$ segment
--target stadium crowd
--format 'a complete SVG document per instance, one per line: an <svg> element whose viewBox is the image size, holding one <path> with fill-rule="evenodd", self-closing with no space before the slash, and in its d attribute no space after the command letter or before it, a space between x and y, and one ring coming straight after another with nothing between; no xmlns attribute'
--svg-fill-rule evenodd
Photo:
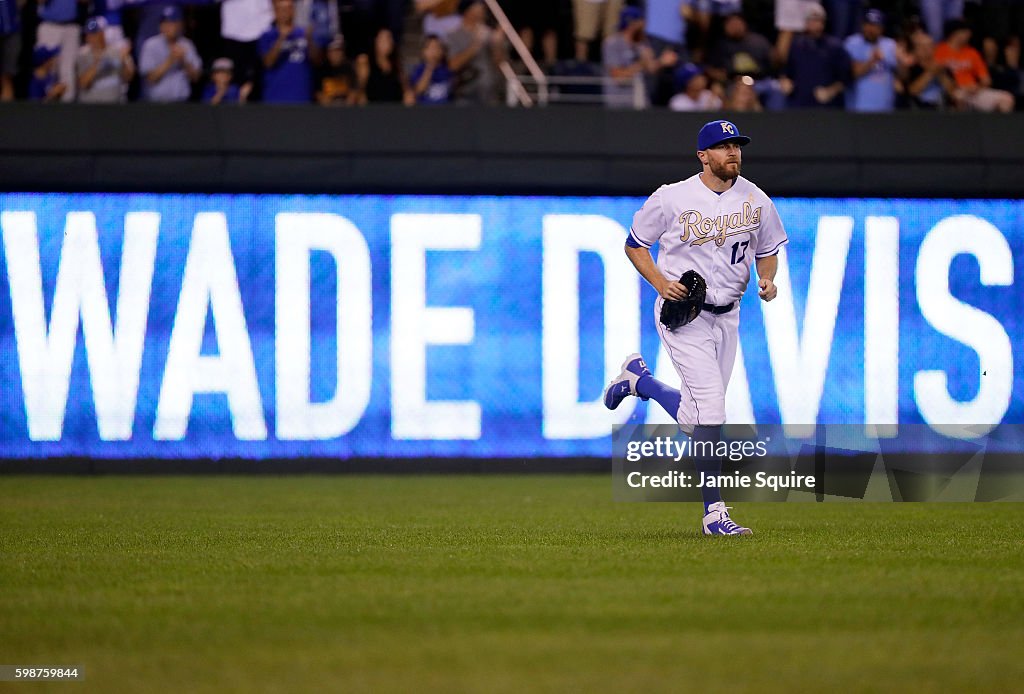
<svg viewBox="0 0 1024 694"><path fill-rule="evenodd" d="M541 68L553 78L578 78L554 89L611 107L751 111L797 108L840 108L874 113L909 108L1012 112L1024 106L1021 43L1024 32L1024 2L1012 0L741 0L499 0L500 5ZM505 100L504 60L521 74L526 70L482 0L200 0L181 3L164 0L0 0L0 100L26 99L51 102L200 101L212 104L256 102L354 106L370 102L499 104Z"/></svg>

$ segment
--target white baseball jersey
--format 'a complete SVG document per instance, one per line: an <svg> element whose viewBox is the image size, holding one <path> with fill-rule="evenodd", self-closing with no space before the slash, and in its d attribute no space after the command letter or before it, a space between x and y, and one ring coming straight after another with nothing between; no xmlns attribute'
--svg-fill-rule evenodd
<svg viewBox="0 0 1024 694"><path fill-rule="evenodd" d="M630 235L641 247L650 248L660 241L657 266L665 277L676 281L685 270L693 269L707 280L707 303L722 305L739 300L749 283L750 269L754 259L774 255L788 239L775 205L768 196L750 181L740 176L729 190L718 194L708 188L696 174L686 180L662 186L651 195L634 217Z"/></svg>
<svg viewBox="0 0 1024 694"><path fill-rule="evenodd" d="M698 174L688 179L658 188L635 215L630 233L633 242L647 248L660 242L657 266L665 277L676 281L685 270L694 269L705 278L707 285L707 302L720 307L738 301L748 285L753 259L774 255L788 239L774 204L767 195L747 179L738 177L730 189L719 195L703 184ZM725 395L735 360L738 342L739 307L720 314L704 310L693 322L669 332L658 320L662 302L660 296L655 305L655 320L662 342L680 377L680 406L674 416L684 432L692 434L694 426L717 426L725 423Z"/></svg>

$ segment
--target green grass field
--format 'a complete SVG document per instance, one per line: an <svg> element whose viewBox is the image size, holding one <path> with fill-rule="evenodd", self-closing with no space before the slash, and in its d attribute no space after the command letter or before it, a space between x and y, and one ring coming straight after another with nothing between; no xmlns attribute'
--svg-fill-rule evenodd
<svg viewBox="0 0 1024 694"><path fill-rule="evenodd" d="M614 503L609 476L338 477L254 478L196 477L0 478L0 664L82 664L87 676L83 683L0 685L14 690L119 692L472 691L882 691L1015 690L1024 678L1024 599L1023 504L739 504L733 516L756 531L754 538L702 538L697 504Z"/></svg>

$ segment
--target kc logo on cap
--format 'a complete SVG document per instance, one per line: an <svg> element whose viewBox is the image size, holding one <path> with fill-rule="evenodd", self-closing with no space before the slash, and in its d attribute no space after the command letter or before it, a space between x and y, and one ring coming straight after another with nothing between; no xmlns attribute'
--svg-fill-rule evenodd
<svg viewBox="0 0 1024 694"><path fill-rule="evenodd" d="M741 146L750 143L750 138L741 134L736 125L726 120L717 120L706 123L699 132L698 136L697 149L702 151L719 144L728 141L734 142Z"/></svg>

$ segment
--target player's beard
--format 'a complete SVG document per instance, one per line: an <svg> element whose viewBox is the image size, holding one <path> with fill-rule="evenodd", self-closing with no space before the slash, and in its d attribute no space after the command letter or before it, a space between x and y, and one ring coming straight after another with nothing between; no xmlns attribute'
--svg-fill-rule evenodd
<svg viewBox="0 0 1024 694"><path fill-rule="evenodd" d="M719 179L725 181L730 181L734 180L739 176L741 166L740 162L725 162L718 164L709 158L709 167L713 175ZM735 169L731 166L735 163Z"/></svg>

